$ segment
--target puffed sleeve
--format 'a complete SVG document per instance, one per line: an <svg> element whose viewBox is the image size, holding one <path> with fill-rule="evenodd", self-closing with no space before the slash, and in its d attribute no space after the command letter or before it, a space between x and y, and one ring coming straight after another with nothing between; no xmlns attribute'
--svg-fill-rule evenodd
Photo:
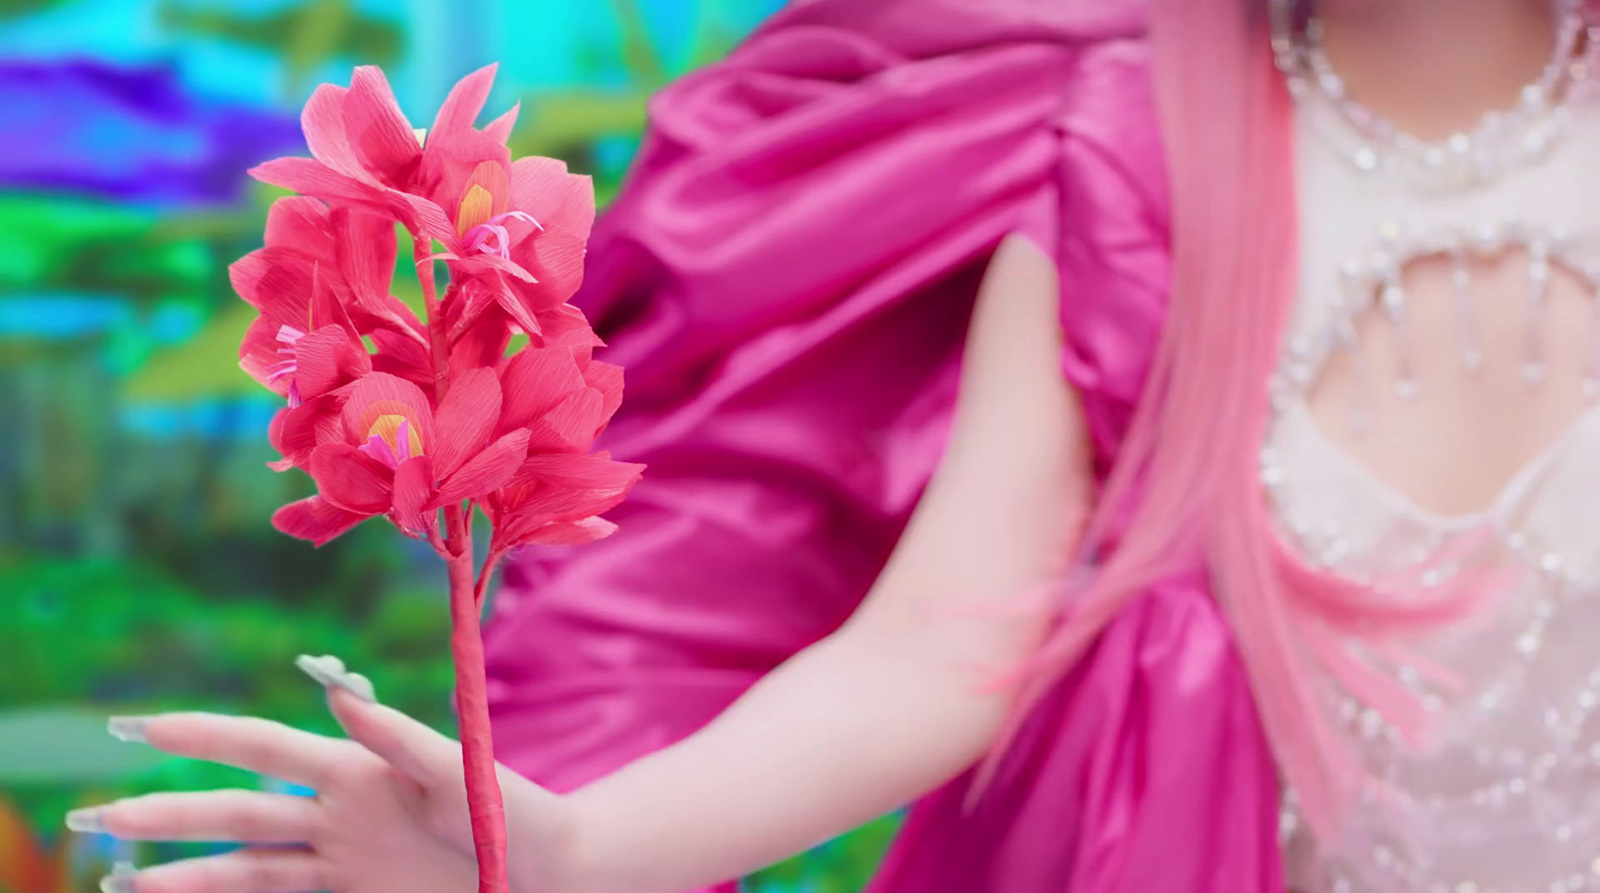
<svg viewBox="0 0 1600 893"><path fill-rule="evenodd" d="M628 501L609 516L621 526L611 539L567 551L529 551L508 568L487 638L496 753L509 766L556 790L570 790L694 732L780 662L838 627L873 583L940 457L950 424L965 326L985 263L1005 234L1022 231L1059 259L1063 272L1064 373L1082 391L1102 470L1113 462L1160 327L1165 275L1164 199L1148 98L1122 85L1145 78L1137 5L1116 0L811 0L791 6L726 60L679 82L655 98L640 159L595 235L580 303L609 344L604 358L627 368L627 397L602 446L650 467ZM1176 615L1216 642L1216 705L1252 719L1215 606L1196 588ZM896 893L1061 893L1074 887L909 885L893 886ZM1127 660L1078 677L1099 680L1075 697L1090 717L1102 684L1134 685ZM943 870L918 844L939 836L913 837L886 879ZM1040 810L1018 815L1022 834L1040 837ZM1086 790L1069 786L1053 804L1060 811ZM1077 737L1060 754L1087 759ZM1149 625L1133 620L1125 634L1138 639Z"/></svg>

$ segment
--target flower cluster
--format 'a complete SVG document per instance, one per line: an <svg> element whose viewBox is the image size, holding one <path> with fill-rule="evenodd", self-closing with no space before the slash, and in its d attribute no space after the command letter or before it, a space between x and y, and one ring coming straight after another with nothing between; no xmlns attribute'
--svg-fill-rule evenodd
<svg viewBox="0 0 1600 893"><path fill-rule="evenodd" d="M381 70L357 68L348 88L324 84L311 96L301 120L312 158L278 158L251 171L254 177L300 194L277 201L269 212L264 244L230 269L235 291L259 311L241 346L241 368L285 400L268 433L282 457L273 468L304 470L316 481L317 495L282 507L272 519L278 530L321 545L371 517L385 516L409 536L428 541L447 565L466 785L482 893L507 890L506 838L489 728L479 614L495 565L511 550L524 544L581 544L607 535L615 528L599 516L625 498L642 469L593 451L593 443L621 403L622 371L592 358L599 341L582 314L568 303L582 279L585 244L595 214L592 185L552 158L511 159L507 144L517 109L478 129L474 124L493 82L492 66L457 83L427 131L415 131L403 116ZM390 293L402 228L409 236L425 310L423 319ZM475 567L471 519L476 510L488 515L493 535L482 567ZM435 274L442 262L449 282L441 298ZM509 348L518 333L528 337L520 351Z"/></svg>
<svg viewBox="0 0 1600 893"><path fill-rule="evenodd" d="M555 159L512 159L506 144L517 109L479 129L474 125L493 81L493 67L474 72L454 87L428 131L415 131L403 116L381 70L357 68L349 88L323 84L310 99L301 118L312 157L271 160L251 172L256 178L300 193L277 201L269 212L264 245L230 268L235 291L260 312L241 346L241 367L286 400L269 433L282 458L274 467L303 469L315 480L319 495L282 507L272 519L280 531L321 545L371 517L384 515L409 535L435 543L448 558L451 512L484 511L493 523L493 556L530 543L576 544L607 535L612 526L598 517L625 497L641 469L592 452L592 444L621 402L622 370L592 358L599 341L580 312L567 302L581 282L585 244L594 215L592 185ZM423 320L389 292L398 254L397 226L410 235L427 313ZM434 277L440 262L449 273L442 299ZM507 355L517 333L528 335L527 346Z"/></svg>

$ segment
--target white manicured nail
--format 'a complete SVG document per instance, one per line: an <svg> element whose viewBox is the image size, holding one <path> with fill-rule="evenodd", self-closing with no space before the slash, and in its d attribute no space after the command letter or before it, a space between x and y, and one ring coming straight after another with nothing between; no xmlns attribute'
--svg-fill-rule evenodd
<svg viewBox="0 0 1600 893"><path fill-rule="evenodd" d="M101 880L99 886L102 893L135 893L135 879L138 873L133 864L128 862L118 862L113 867L112 873Z"/></svg>
<svg viewBox="0 0 1600 893"><path fill-rule="evenodd" d="M360 674L347 672L342 661L335 657L300 655L295 662L296 666L326 688L340 688L365 701L375 703L376 699L372 682Z"/></svg>
<svg viewBox="0 0 1600 893"><path fill-rule="evenodd" d="M147 718L141 717L111 717L108 721L108 731L110 735L121 741L132 743L147 743Z"/></svg>
<svg viewBox="0 0 1600 893"><path fill-rule="evenodd" d="M68 812L65 819L66 825L69 830L80 833L104 833L106 829L104 822L104 811L100 808L85 808L73 810Z"/></svg>

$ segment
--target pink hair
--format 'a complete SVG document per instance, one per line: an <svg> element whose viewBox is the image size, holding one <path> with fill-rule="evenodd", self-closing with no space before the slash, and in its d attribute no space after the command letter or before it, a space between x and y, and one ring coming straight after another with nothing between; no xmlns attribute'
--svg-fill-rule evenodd
<svg viewBox="0 0 1600 893"><path fill-rule="evenodd" d="M1308 566L1281 543L1259 484L1257 459L1269 419L1268 387L1298 280L1294 149L1289 96L1273 65L1263 4L1230 0L1155 0L1151 11L1157 97L1170 174L1174 264L1169 316L1140 409L1085 537L1084 560L1104 559L1088 583L1067 593L1059 624L1034 659L1020 706L1002 743L1008 742L1026 711L1074 662L1129 600L1164 577L1203 563L1234 633L1265 730L1283 773L1315 826L1330 829L1361 774L1340 746L1316 701L1307 655L1414 741L1425 725L1421 705L1409 691L1348 656L1334 635L1355 632L1373 640L1458 617L1473 606L1477 586L1448 586L1428 599L1398 599ZM979 790L996 763L993 755L979 778ZM1115 548L1099 557L1096 552L1115 537Z"/></svg>

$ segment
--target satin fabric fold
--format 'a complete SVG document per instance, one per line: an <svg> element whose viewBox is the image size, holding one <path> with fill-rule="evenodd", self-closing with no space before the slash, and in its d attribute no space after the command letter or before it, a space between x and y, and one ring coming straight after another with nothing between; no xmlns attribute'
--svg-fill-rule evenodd
<svg viewBox="0 0 1600 893"><path fill-rule="evenodd" d="M1053 253L1062 271L1063 372L1081 392L1102 476L1115 461L1160 332L1167 289L1166 187L1150 89L1143 3L1105 0L812 0L789 6L725 60L661 92L637 166L592 240L587 282L577 300L609 343L604 358L627 367L627 399L602 445L650 468L629 501L611 515L621 532L580 550L528 552L508 568L486 639L496 748L501 761L556 791L570 790L693 732L789 656L832 631L853 610L880 570L940 456L950 424L965 325L985 262L1003 235L1022 231ZM963 813L964 778L915 805L873 893L1117 893L1279 890L1274 772L1227 629L1198 571L1139 598L1034 714L978 808Z"/></svg>

